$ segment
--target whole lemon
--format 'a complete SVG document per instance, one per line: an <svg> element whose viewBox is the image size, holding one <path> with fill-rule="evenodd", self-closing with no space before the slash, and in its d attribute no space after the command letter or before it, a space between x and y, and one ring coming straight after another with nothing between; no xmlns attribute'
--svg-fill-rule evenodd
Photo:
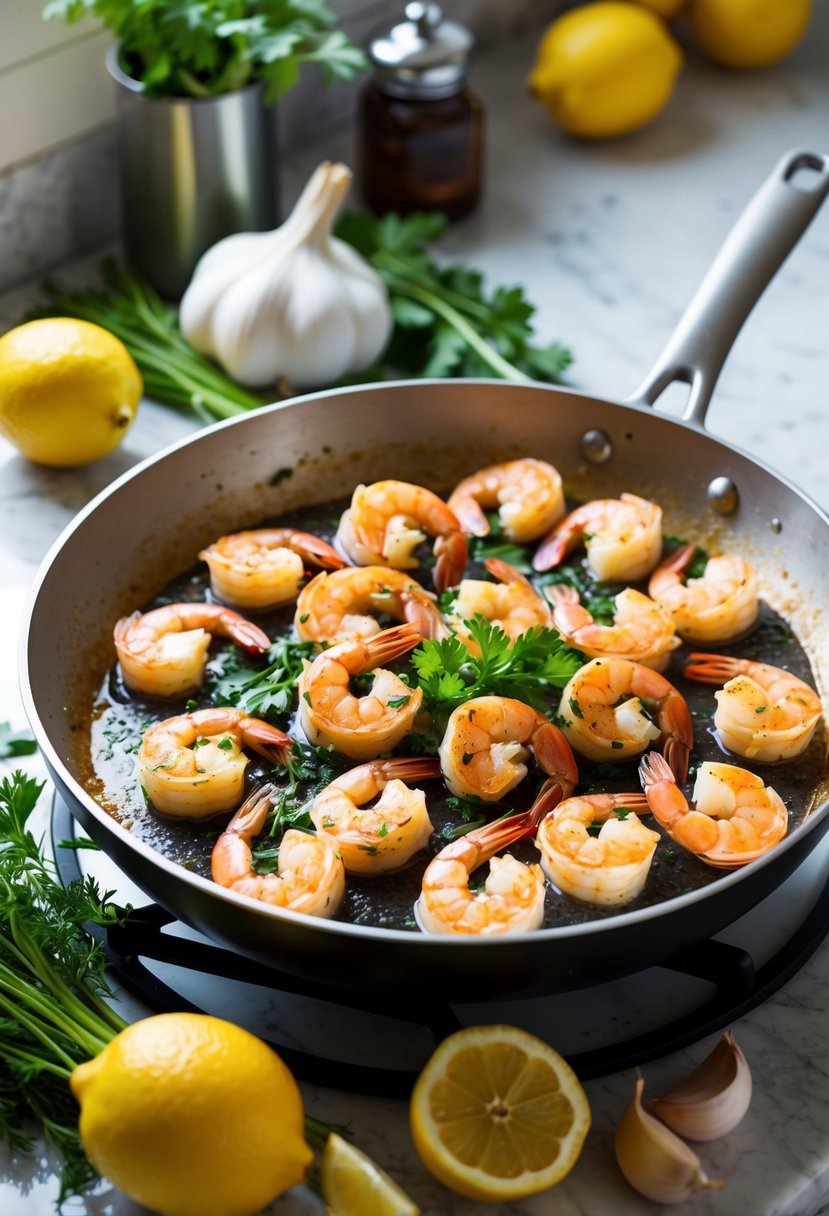
<svg viewBox="0 0 829 1216"><path fill-rule="evenodd" d="M703 51L714 61L724 66L745 69L764 67L776 62L791 52L803 36L811 16L811 0L693 0L688 11L693 36Z"/></svg>
<svg viewBox="0 0 829 1216"><path fill-rule="evenodd" d="M67 467L83 465L104 457L122 441L135 417L143 389L141 375L122 341L101 327L75 318L59 317L30 321L13 329L0 338L0 432L31 460L51 466Z"/></svg>
<svg viewBox="0 0 829 1216"><path fill-rule="evenodd" d="M287 1189L303 1181L314 1155L303 1138L303 1106L294 1078L276 1054L257 1037L231 1023L205 1015L174 1013L149 1017L122 1030L98 1056L74 1069L69 1083L81 1109L79 1128L83 1147L96 1169L135 1201L167 1216L252 1216Z"/></svg>
<svg viewBox="0 0 829 1216"><path fill-rule="evenodd" d="M531 92L547 109L555 121L571 134L595 139L632 132L654 118L668 101L683 60L681 50L657 16L645 8L614 0L605 0L572 10L555 21L544 34L528 82Z"/></svg>

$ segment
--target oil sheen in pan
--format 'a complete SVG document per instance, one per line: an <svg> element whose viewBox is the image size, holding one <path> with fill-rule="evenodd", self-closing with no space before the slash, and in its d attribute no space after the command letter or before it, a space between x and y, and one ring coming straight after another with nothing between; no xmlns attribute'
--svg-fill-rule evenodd
<svg viewBox="0 0 829 1216"><path fill-rule="evenodd" d="M134 753L143 730L152 722L184 711L185 698L163 702L130 695L123 687L116 665L106 674L91 715L91 773L86 783L89 793L128 829L169 859L209 878L212 845L229 817L225 815L199 823L183 822L159 815L147 805L135 778ZM336 919L374 926L416 930L413 911L427 862L446 842L445 833L463 823L460 813L447 803L442 781L424 783L434 832L428 847L403 868L378 878L347 877L347 893ZM774 785L789 810L790 830L804 819L811 808L814 791L822 776L826 729L822 722L808 750L793 762L771 766L739 761ZM693 857L663 834L643 893L623 910L649 906L715 881L722 874ZM749 636L719 651L782 666L814 686L814 680L807 654L782 617L762 603L758 625ZM714 697L712 688L684 680L680 675L689 646L675 650L667 675L687 699L694 723L695 745L690 758L689 782L699 764L707 760L739 760L723 754L713 728ZM578 757L581 780L578 792L609 791L629 792L638 788L636 764L597 765ZM601 909L558 893L547 884L544 927L576 924L617 914L618 909ZM266 525L296 527L332 539L344 501L298 511ZM206 569L200 567L177 578L147 608L178 600L210 599ZM291 630L294 610L293 605L255 616L271 638ZM538 787L530 775L513 793L509 809L524 810ZM526 840L510 848L513 855L526 862L538 861L538 850ZM265 766L254 757L247 769L247 784L250 789L264 776ZM211 645L211 664L215 669L229 643L218 640ZM213 703L203 692L192 696L199 706ZM479 577L483 569L470 562L466 576ZM492 819L508 810L504 803L489 813ZM406 755L404 743L397 751Z"/></svg>

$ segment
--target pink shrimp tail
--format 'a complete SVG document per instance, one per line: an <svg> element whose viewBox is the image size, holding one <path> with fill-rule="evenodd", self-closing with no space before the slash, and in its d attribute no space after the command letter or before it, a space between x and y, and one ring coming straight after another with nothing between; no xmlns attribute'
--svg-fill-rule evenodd
<svg viewBox="0 0 829 1216"><path fill-rule="evenodd" d="M490 533L490 525L485 513L475 498L464 493L457 495L452 495L447 504L457 517L463 532L468 535L483 537Z"/></svg>
<svg viewBox="0 0 829 1216"><path fill-rule="evenodd" d="M369 639L364 645L371 659L372 668L381 667L385 663L400 657L418 645L423 639L423 635L419 627L412 623L406 623L385 630ZM343 647L348 648L351 644L346 642Z"/></svg>
<svg viewBox="0 0 829 1216"><path fill-rule="evenodd" d="M270 640L267 634L259 627L239 614L227 609L223 609L220 621L228 637L248 653L259 654L266 652L270 646Z"/></svg>
<svg viewBox="0 0 829 1216"><path fill-rule="evenodd" d="M305 561L321 567L326 570L335 570L344 568L349 564L330 544L313 534L302 532L295 532L288 530L286 535L290 538L289 545Z"/></svg>
<svg viewBox="0 0 829 1216"><path fill-rule="evenodd" d="M696 652L689 655L684 672L685 677L698 682L722 685L740 673L744 662L729 656L710 653Z"/></svg>
<svg viewBox="0 0 829 1216"><path fill-rule="evenodd" d="M535 758L542 770L549 776L543 787L541 792L558 784L562 791L561 797L570 797L579 779L578 767L571 747L561 730L551 722L545 722L535 732L532 739L532 747Z"/></svg>
<svg viewBox="0 0 829 1216"><path fill-rule="evenodd" d="M399 779L405 782L419 780L426 780L435 779L441 776L440 760L436 757L425 757L417 757L395 758L374 762L379 766L383 777L388 781L395 779Z"/></svg>
<svg viewBox="0 0 829 1216"><path fill-rule="evenodd" d="M458 530L439 537L436 541L433 550L436 561L434 572L434 584L438 591L442 592L459 583L465 570L467 559L467 539L463 532Z"/></svg>
<svg viewBox="0 0 829 1216"><path fill-rule="evenodd" d="M530 836L534 836L541 822L561 801L563 794L563 788L560 782L546 782L533 805L528 811L492 822L467 834L461 841L481 845L481 852L477 864L481 864L505 848L519 840Z"/></svg>
<svg viewBox="0 0 829 1216"><path fill-rule="evenodd" d="M522 584L528 587L532 586L523 573L510 563L498 558L487 558L484 563L485 569L500 582L506 584Z"/></svg>
<svg viewBox="0 0 829 1216"><path fill-rule="evenodd" d="M248 747L255 751L266 759L275 764L284 765L287 759L287 755L293 747L293 741L291 737L269 723L260 719L250 718L243 718L240 725L244 740Z"/></svg>
<svg viewBox="0 0 829 1216"><path fill-rule="evenodd" d="M649 752L641 758L639 766L640 780L646 795L657 782L668 782L676 785L676 779L670 765L663 756L655 752Z"/></svg>
<svg viewBox="0 0 829 1216"><path fill-rule="evenodd" d="M532 565L534 570L541 572L551 569L560 564L566 555L570 546L569 536L560 530L554 529L541 540L532 560Z"/></svg>

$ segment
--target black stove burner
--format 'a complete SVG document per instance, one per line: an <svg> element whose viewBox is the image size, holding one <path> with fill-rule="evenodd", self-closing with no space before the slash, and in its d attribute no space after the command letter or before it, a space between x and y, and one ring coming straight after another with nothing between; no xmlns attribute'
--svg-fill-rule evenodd
<svg viewBox="0 0 829 1216"><path fill-rule="evenodd" d="M158 978L141 960L150 960L291 995L313 998L342 1009L354 1009L424 1029L435 1045L462 1025L450 1004L436 996L407 999L405 1014L401 1012L399 998L389 1000L307 980L270 968L217 945L177 937L163 932L176 918L155 903L129 910L120 923L109 927L89 926L90 933L101 942L109 968L122 984L158 1012L205 1012ZM582 1080L603 1076L646 1063L687 1046L731 1024L775 993L805 964L829 932L829 880L809 913L785 944L758 969L748 951L713 938L673 955L660 968L710 982L716 991L693 1010L653 1030L604 1047L569 1054L568 1061ZM270 1040L293 1074L305 1081L364 1094L407 1097L420 1070L383 1068L324 1057ZM55 846L73 833L71 812L56 794L52 811L52 838L59 876L65 884L82 876L77 851Z"/></svg>

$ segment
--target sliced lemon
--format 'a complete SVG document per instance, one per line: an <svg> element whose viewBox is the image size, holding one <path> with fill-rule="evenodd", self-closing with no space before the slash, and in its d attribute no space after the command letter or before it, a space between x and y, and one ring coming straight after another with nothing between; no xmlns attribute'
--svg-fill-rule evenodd
<svg viewBox="0 0 829 1216"><path fill-rule="evenodd" d="M425 1165L438 1180L463 1196L488 1202L507 1201L542 1191L560 1181L575 1165L591 1121L587 1097L568 1063L541 1039L510 1025L466 1028L450 1036L439 1046L423 1070L412 1093L410 1112L414 1144Z"/></svg>
<svg viewBox="0 0 829 1216"><path fill-rule="evenodd" d="M419 1209L394 1181L368 1156L333 1132L328 1138L321 1160L320 1177L323 1197L334 1216L419 1216Z"/></svg>

